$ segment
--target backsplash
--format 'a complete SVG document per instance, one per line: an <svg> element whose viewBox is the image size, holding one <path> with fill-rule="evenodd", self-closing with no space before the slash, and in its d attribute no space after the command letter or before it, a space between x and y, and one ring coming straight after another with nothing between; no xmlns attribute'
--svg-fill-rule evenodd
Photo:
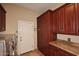
<svg viewBox="0 0 79 59"><path fill-rule="evenodd" d="M79 36L71 35L59 34L57 34L57 39L59 39L63 40L68 41L68 38L71 38L71 42L79 43Z"/></svg>

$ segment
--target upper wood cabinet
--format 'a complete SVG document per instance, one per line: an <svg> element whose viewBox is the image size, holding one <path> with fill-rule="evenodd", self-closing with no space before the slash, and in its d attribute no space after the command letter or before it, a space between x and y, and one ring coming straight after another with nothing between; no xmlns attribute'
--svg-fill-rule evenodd
<svg viewBox="0 0 79 59"><path fill-rule="evenodd" d="M52 29L53 27L52 31L53 29L53 33L57 33L59 31L57 30L58 28L57 22L58 18L59 14L58 16L58 11L54 11L56 12L53 12L52 24L53 25Z"/></svg>
<svg viewBox="0 0 79 59"><path fill-rule="evenodd" d="M76 13L76 35L79 35L79 3L77 3L76 5L75 3Z"/></svg>
<svg viewBox="0 0 79 59"><path fill-rule="evenodd" d="M65 16L64 18L65 18L64 22L65 20L65 29L64 29L66 34L75 34L75 28L76 30L75 25L76 27L75 20L75 15L76 17L75 12L75 4L69 4L64 7L65 9L65 14L64 12Z"/></svg>
<svg viewBox="0 0 79 59"><path fill-rule="evenodd" d="M65 18L64 12L65 12L64 8L60 8L59 10L58 8L58 14L57 25L57 29L58 33L65 33L65 30L64 32L65 28L65 20L64 16Z"/></svg>
<svg viewBox="0 0 79 59"><path fill-rule="evenodd" d="M53 18L54 22L53 23L55 22L56 23L55 21L57 21L57 25L56 26L57 28L52 30L56 31L55 32L63 34L71 34L75 35L76 33L76 11L75 4L71 3L73 4L66 4L59 8L54 11L53 12L53 16L54 14ZM55 24L54 23L54 25L55 25ZM53 25L53 27L54 27L54 26Z"/></svg>
<svg viewBox="0 0 79 59"><path fill-rule="evenodd" d="M1 32L6 30L6 12L2 6L0 4L0 30Z"/></svg>

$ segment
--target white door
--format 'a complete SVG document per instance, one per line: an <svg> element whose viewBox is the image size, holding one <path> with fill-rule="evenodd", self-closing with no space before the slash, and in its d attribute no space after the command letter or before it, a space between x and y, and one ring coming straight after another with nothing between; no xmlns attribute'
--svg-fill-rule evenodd
<svg viewBox="0 0 79 59"><path fill-rule="evenodd" d="M22 54L26 52L30 51L34 49L34 23L30 21L18 21L18 46L19 54Z"/></svg>

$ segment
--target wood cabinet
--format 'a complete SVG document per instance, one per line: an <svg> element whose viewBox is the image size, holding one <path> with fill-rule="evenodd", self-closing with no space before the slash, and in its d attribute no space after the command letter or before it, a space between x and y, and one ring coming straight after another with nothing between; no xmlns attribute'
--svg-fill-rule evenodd
<svg viewBox="0 0 79 59"><path fill-rule="evenodd" d="M64 12L65 12L64 8L60 8L59 10L58 8L58 16L59 14L57 22L58 28L57 32L58 30L58 33L63 33L61 34L65 33L65 20L64 16L65 18Z"/></svg>
<svg viewBox="0 0 79 59"><path fill-rule="evenodd" d="M37 34L38 42L37 40L38 44L38 48L44 55L48 55L48 53L49 47L48 49L49 45L49 42L53 40L56 40L56 34L53 34L52 31L52 12L53 11L49 10L47 11L43 14L37 18Z"/></svg>
<svg viewBox="0 0 79 59"><path fill-rule="evenodd" d="M6 24L6 12L0 4L0 32L3 31L7 30L6 29L6 26L5 28Z"/></svg>
<svg viewBox="0 0 79 59"><path fill-rule="evenodd" d="M76 5L75 3L76 13L76 35L79 35L79 3L77 3Z"/></svg>
<svg viewBox="0 0 79 59"><path fill-rule="evenodd" d="M79 35L79 4L72 3L70 4L66 4L57 9L53 11L49 10L47 11L37 18L37 37L38 41L37 39L38 43L38 49L45 55L60 55L58 56L64 55L68 55L66 56L70 55L74 55L61 49L56 47L50 47L49 44L50 41L58 39L57 38L57 33L61 33L59 34L63 33L61 34L75 35Z"/></svg>
<svg viewBox="0 0 79 59"><path fill-rule="evenodd" d="M52 28L53 32L52 30L53 33L58 33L58 27L57 23L58 17L59 16L57 11L53 12L52 24L53 26L52 25L53 30Z"/></svg>
<svg viewBox="0 0 79 59"><path fill-rule="evenodd" d="M65 9L65 14L64 12L65 16L64 19L65 17L65 29L64 29L66 34L75 34L75 25L76 27L75 20L75 4L71 3L73 4L69 4L64 7Z"/></svg>
<svg viewBox="0 0 79 59"><path fill-rule="evenodd" d="M55 32L59 33L64 34L71 34L75 35L76 31L76 27L75 29L76 25L76 20L75 19L76 15L75 12L76 8L75 10L75 4L71 3L73 4L66 4L63 6L54 11L53 13L55 16L54 15L54 20L57 20L57 29L56 27L57 31Z"/></svg>

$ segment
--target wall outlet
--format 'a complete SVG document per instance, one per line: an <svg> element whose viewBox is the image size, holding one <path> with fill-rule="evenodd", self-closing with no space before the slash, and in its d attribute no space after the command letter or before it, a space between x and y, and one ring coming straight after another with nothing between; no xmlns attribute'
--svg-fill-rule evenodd
<svg viewBox="0 0 79 59"><path fill-rule="evenodd" d="M69 41L67 42L71 42L71 38L66 39Z"/></svg>

